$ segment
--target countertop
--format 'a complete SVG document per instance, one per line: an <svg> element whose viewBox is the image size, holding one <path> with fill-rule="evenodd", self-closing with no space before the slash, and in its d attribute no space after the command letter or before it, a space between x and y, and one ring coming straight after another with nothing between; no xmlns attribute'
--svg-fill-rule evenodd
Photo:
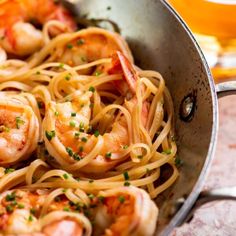
<svg viewBox="0 0 236 236"><path fill-rule="evenodd" d="M209 174L205 184L204 189L210 189L224 187L236 186L236 95L219 99L219 113L220 119L219 126L218 141L214 160ZM198 209L194 216L193 220L189 223L175 229L172 235L173 236L236 236L236 201L215 201L207 204Z"/></svg>

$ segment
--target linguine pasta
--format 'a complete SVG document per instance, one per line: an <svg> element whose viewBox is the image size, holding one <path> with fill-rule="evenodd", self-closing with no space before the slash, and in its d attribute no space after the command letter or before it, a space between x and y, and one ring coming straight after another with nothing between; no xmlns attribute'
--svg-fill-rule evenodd
<svg viewBox="0 0 236 236"><path fill-rule="evenodd" d="M178 172L175 162L175 158L177 150L174 138L173 113L173 104L170 94L160 73L148 70L143 70L135 66L132 55L125 40L119 35L99 28L88 28L76 32L64 33L52 38L49 33L49 27L62 27L58 21L49 21L43 27L43 47L29 56L26 60L18 59L9 59L1 63L0 70L0 95L2 99L0 109L7 114L11 111L11 116L18 117L12 126L4 125L6 135L13 135L17 132L23 132L24 148L22 152L7 160L2 159L3 173L0 179L0 191L18 188L27 191L45 190L49 192L40 212L40 216L46 216L39 220L42 227L56 218L71 217L77 217L79 222L85 222L87 231L91 233L91 228L84 216L64 211L47 212L55 198L61 195L73 202L81 202L89 208L91 201L89 195L99 195L101 191L114 190L124 186L131 188L134 186L144 189L153 199L172 185L178 177ZM169 169L170 175L163 179L162 172L165 167ZM16 107L20 107L21 111L14 114ZM30 117L25 117L28 111Z"/></svg>

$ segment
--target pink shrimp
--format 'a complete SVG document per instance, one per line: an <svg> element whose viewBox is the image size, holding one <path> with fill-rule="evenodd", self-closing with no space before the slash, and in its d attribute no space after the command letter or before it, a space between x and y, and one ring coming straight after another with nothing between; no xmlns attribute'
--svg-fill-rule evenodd
<svg viewBox="0 0 236 236"><path fill-rule="evenodd" d="M75 23L67 10L60 4L52 0L39 0L35 1L29 0L13 0L9 1L1 1L0 6L0 37L1 35L0 46L7 52L15 55L22 56L28 55L39 49L42 45L42 35L41 31L35 28L32 23L43 25L50 20L57 20L65 24L69 30L74 30L76 27Z"/></svg>

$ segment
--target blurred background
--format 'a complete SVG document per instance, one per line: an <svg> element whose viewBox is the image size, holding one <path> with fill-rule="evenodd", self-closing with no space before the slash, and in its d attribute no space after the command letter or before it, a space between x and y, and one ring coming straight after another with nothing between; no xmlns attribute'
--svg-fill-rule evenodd
<svg viewBox="0 0 236 236"><path fill-rule="evenodd" d="M195 35L195 36L203 51L212 71L215 82L219 82L223 80L231 80L236 79L236 0L167 0L185 21Z"/></svg>

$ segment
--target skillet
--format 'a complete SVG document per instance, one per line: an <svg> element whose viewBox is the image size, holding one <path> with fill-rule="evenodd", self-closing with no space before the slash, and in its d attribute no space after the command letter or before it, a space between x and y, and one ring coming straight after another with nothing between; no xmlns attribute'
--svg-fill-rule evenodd
<svg viewBox="0 0 236 236"><path fill-rule="evenodd" d="M173 228L180 225L193 210L193 205L197 206L205 202L218 199L235 199L236 195L234 189L223 189L200 193L213 158L216 145L218 128L218 111L217 96L219 97L236 92L236 82L227 82L215 85L211 75L210 70L199 46L188 28L183 21L173 9L163 0L85 0L76 0L72 5L68 5L70 9L81 17L85 16L89 19L99 19L104 18L116 23L122 36L126 38L134 56L137 65L144 69L158 70L164 77L171 94L174 102L176 139L178 147L178 155L183 163L180 169L180 176L175 184L169 189L162 194L155 200L160 210L157 226L156 235L169 235Z"/></svg>

